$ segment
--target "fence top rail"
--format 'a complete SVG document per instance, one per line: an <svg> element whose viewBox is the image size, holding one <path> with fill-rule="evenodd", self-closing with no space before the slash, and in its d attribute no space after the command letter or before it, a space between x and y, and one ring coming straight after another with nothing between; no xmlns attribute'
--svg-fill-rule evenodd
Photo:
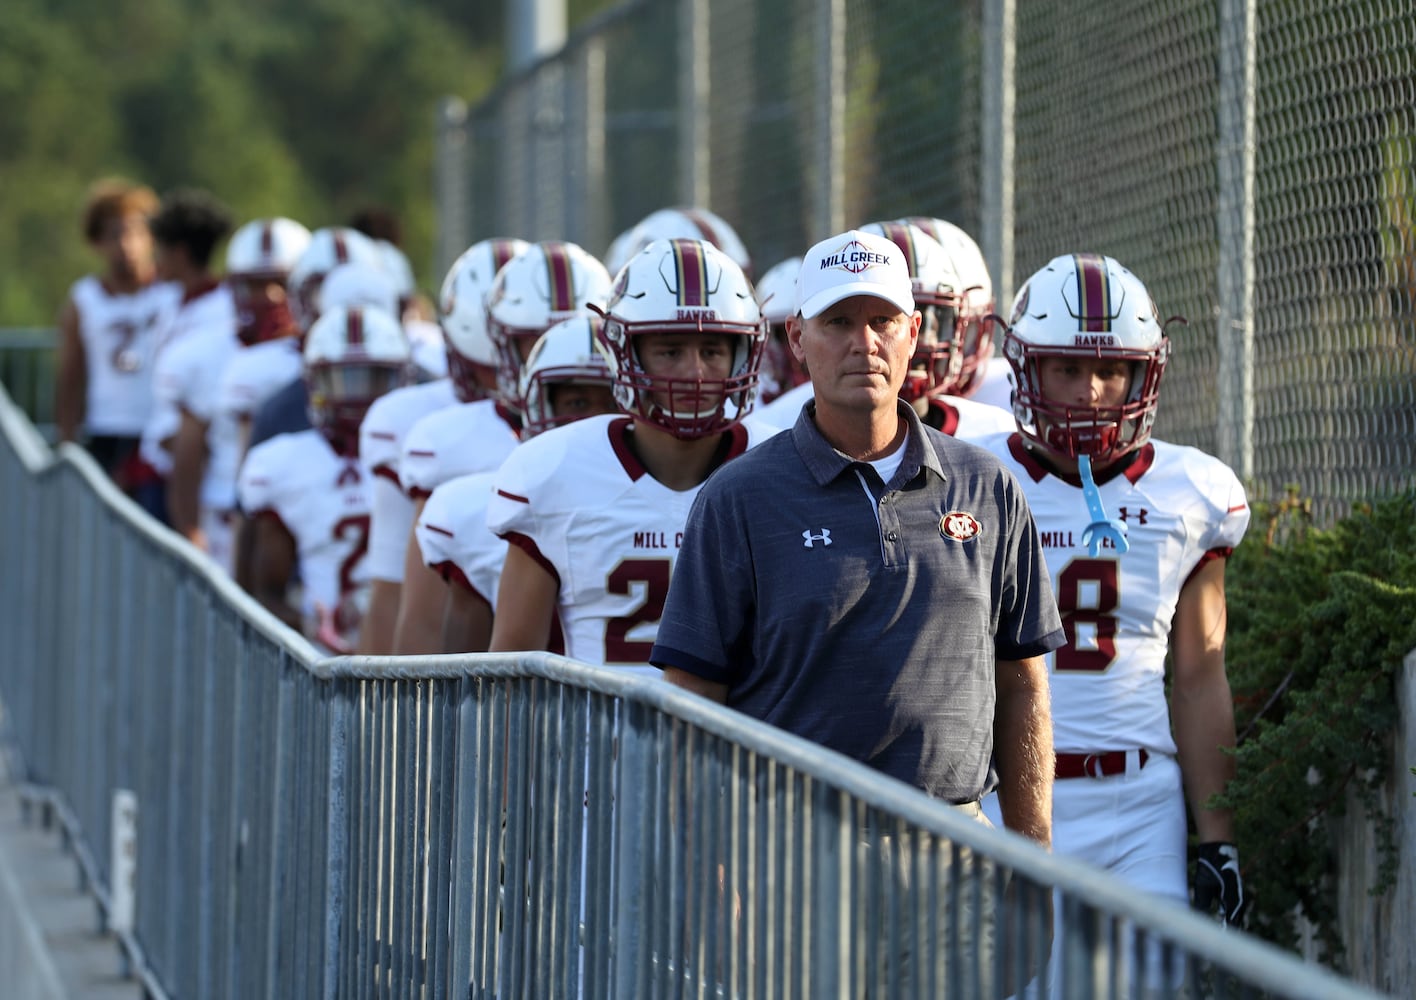
<svg viewBox="0 0 1416 1000"><path fill-rule="evenodd" d="M1249 983L1285 996L1319 996L1350 1000L1380 996L1256 937L1228 932L1214 920L1161 898L1139 893L1091 865L1052 855L1012 831L989 829L942 802L922 795L917 789L843 755L668 684L631 673L588 665L547 652L506 654L466 654L458 656L383 657L363 656L328 658L310 667L312 674L323 680L449 680L465 678L538 678L642 704L798 772L925 831L977 850L1040 884L1051 885L1100 910L1159 932L1167 941L1230 970L1242 970Z"/></svg>
<svg viewBox="0 0 1416 1000"><path fill-rule="evenodd" d="M56 330L52 327L0 327L0 350L10 349L53 348L56 342Z"/></svg>
<svg viewBox="0 0 1416 1000"><path fill-rule="evenodd" d="M39 476L57 460L52 450L28 417L10 398L4 386L0 383L0 431L11 444L19 458L31 475Z"/></svg>

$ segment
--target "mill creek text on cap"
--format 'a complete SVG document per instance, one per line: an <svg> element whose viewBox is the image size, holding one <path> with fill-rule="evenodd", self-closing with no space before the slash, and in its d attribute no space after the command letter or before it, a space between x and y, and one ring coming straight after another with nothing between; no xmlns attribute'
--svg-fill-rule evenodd
<svg viewBox="0 0 1416 1000"><path fill-rule="evenodd" d="M868 251L850 251L852 252L833 254L823 259L820 265L820 269L842 266L848 264L889 264L891 258L887 255Z"/></svg>

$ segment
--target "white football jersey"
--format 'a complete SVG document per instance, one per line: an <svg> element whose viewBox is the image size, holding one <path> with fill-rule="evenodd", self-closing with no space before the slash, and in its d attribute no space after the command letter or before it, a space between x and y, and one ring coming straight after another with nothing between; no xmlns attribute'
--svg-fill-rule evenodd
<svg viewBox="0 0 1416 1000"><path fill-rule="evenodd" d="M225 510L235 506L238 474L247 430L257 408L276 390L299 376L301 372L300 348L297 338L283 338L239 348L229 357L218 380L217 394L208 426L207 441L209 452L204 500L216 509Z"/></svg>
<svg viewBox="0 0 1416 1000"><path fill-rule="evenodd" d="M924 422L946 434L973 443L992 436L1010 433L1016 430L1016 422L1011 413L968 398L948 395L930 398L930 408Z"/></svg>
<svg viewBox="0 0 1416 1000"><path fill-rule="evenodd" d="M367 601L368 574L364 559L368 542L371 476L358 460L340 457L317 429L278 435L251 448L240 472L240 503L247 517L275 516L296 540L300 576L303 586L302 612L307 622L307 632L313 634L317 603L328 609L339 609L346 639L356 639L359 616Z"/></svg>
<svg viewBox="0 0 1416 1000"><path fill-rule="evenodd" d="M220 377L227 363L241 346L236 334L236 314L229 289L223 285L181 304L169 329L169 336L157 355L153 376L153 409L142 435L141 452L144 459L164 475L170 472L172 463L165 443L179 428L183 409L205 422L211 421L217 397Z"/></svg>
<svg viewBox="0 0 1416 1000"><path fill-rule="evenodd" d="M470 591L484 601L494 610L498 584L508 544L488 528L486 514L496 473L488 472L455 478L437 487L428 499L414 531L425 563L451 584Z"/></svg>
<svg viewBox="0 0 1416 1000"><path fill-rule="evenodd" d="M807 381L787 391L756 411L759 420L782 429L788 429L794 426L804 405L814 398L814 388L811 382Z"/></svg>
<svg viewBox="0 0 1416 1000"><path fill-rule="evenodd" d="M1013 389L1013 373L1010 363L1002 355L995 355L988 360L987 367L979 386L969 398L978 403L999 408L1011 415L1012 411L1011 397Z"/></svg>
<svg viewBox="0 0 1416 1000"><path fill-rule="evenodd" d="M153 406L152 367L181 297L180 285L158 282L130 294L110 294L97 276L90 275L76 281L69 292L77 314L79 336L84 348L87 374L85 428L90 434L133 437L141 435Z"/></svg>
<svg viewBox="0 0 1416 1000"><path fill-rule="evenodd" d="M652 478L634 456L627 439L629 417L608 415L588 418L538 435L515 450L497 473L487 516L488 528L542 563L559 581L558 609L568 656L586 663L639 668L647 676L659 676L658 670L647 666L689 509L699 490L674 491ZM732 427L730 459L770 436L755 426Z"/></svg>
<svg viewBox="0 0 1416 1000"><path fill-rule="evenodd" d="M1048 656L1055 746L1059 752L1091 752L1140 748L1166 754L1175 753L1164 687L1164 670L1171 624L1182 586L1203 563L1216 556L1226 557L1242 539L1251 513L1241 483L1223 462L1197 449L1151 440L1123 473L1098 487L1108 517L1125 522L1129 551L1119 554L1108 542L1094 558L1082 538L1091 518L1079 481L1070 482L1046 471L1027 450L1020 434L978 442L1000 457L1024 489L1036 523L1068 642Z"/></svg>
<svg viewBox="0 0 1416 1000"><path fill-rule="evenodd" d="M512 415L490 398L440 409L422 418L408 432L400 459L399 476L404 491L415 500L425 498L439 485L458 476L495 470L519 443L519 428Z"/></svg>
<svg viewBox="0 0 1416 1000"><path fill-rule="evenodd" d="M428 414L457 404L454 387L448 378L398 388L378 398L370 407L360 427L359 453L362 462L374 475L368 566L371 579L401 583L404 576L404 557L414 520L415 502L403 492L399 479L399 470L405 437L414 424Z"/></svg>

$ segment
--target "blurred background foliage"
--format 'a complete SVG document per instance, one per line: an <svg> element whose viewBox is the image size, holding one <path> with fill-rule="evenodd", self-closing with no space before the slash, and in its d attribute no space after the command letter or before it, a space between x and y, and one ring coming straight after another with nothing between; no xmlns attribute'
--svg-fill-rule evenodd
<svg viewBox="0 0 1416 1000"><path fill-rule="evenodd" d="M209 189L229 205L238 221L279 213L313 227L344 222L371 204L391 207L403 221L403 243L423 288L436 288L442 276L430 274L434 233L431 187L435 111L440 97L451 94L473 103L496 84L503 65L504 4L446 0L245 0L240 5L202 0L5 0L0 6L0 327L50 324L72 281L97 263L79 233L79 214L88 185L102 176L120 175L149 184L159 193L189 184ZM568 0L569 30L614 0Z"/></svg>

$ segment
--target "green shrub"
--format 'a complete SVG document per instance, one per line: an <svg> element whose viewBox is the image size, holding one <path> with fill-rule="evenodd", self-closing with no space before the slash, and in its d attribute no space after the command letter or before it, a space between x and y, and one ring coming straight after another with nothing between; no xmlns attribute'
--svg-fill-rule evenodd
<svg viewBox="0 0 1416 1000"><path fill-rule="evenodd" d="M1248 928L1282 947L1297 948L1300 914L1314 926L1323 961L1341 968L1344 950L1337 931L1333 847L1327 818L1343 814L1351 789L1375 830L1381 864L1370 893L1384 893L1393 884L1397 857L1391 819L1377 795L1389 776L1390 735L1398 716L1393 684L1406 654L1416 647L1416 494L1416 490L1358 511L1328 531L1311 524L1310 506L1293 493L1275 505L1256 505L1248 539L1235 551L1227 572L1229 615L1227 659L1239 735L1236 778L1220 801L1233 809L1246 882L1255 897Z"/></svg>

